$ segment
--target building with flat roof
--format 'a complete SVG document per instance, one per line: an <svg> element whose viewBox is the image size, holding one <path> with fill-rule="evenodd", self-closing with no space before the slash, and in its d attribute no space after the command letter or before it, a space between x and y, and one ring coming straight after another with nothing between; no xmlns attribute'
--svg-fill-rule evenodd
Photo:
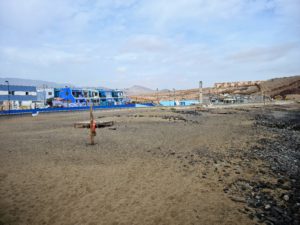
<svg viewBox="0 0 300 225"><path fill-rule="evenodd" d="M55 92L54 88L38 88L37 91L37 101L46 103L48 99L50 99L54 98L54 94Z"/></svg>
<svg viewBox="0 0 300 225"><path fill-rule="evenodd" d="M76 88L64 87L66 88L56 89L53 91L55 92L54 97L65 103L67 103L63 105L72 106L70 105L82 106L91 105L89 104L98 105L108 106L111 105L120 105L124 104L129 101L129 100L125 98L123 91L119 90L107 89L106 90L100 89L94 89ZM55 104L53 105L60 104L59 102L55 100Z"/></svg>
<svg viewBox="0 0 300 225"><path fill-rule="evenodd" d="M17 109L21 107L22 108L30 108L32 107L32 103L37 101L37 92L36 87L32 86L28 86L10 85L0 85L0 109Z"/></svg>

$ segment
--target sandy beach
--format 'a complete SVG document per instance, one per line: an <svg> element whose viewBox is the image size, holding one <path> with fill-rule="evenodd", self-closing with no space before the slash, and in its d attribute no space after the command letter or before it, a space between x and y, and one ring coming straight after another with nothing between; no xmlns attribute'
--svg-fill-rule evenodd
<svg viewBox="0 0 300 225"><path fill-rule="evenodd" d="M105 121L115 121L115 126L97 130L96 145L89 145L89 129L74 129L73 123L89 119L89 112L40 114L36 117L24 116L4 117L0 118L0 225L61 225L134 224L138 225L181 224L255 224L259 222L267 223L270 219L260 220L256 213L266 206L251 207L247 189L241 195L237 187L242 182L252 185L262 182L278 185L278 172L269 161L263 157L256 156L252 149L264 149L264 143L259 140L276 140L284 135L280 131L262 129L255 119L259 115L266 115L283 112L299 112L299 105L287 105L285 106L266 106L224 109L178 108L156 108L94 111L95 119ZM282 194L291 192L292 184L289 176L281 171L281 180L291 189L285 190L276 185L269 193L276 201L277 207L286 204L282 198ZM294 135L299 134L299 130L293 129ZM299 138L293 141L296 145ZM293 222L298 221L293 217Z"/></svg>

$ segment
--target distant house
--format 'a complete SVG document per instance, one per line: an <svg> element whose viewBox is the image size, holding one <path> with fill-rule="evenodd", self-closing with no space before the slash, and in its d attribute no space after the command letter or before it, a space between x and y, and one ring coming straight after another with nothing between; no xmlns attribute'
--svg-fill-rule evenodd
<svg viewBox="0 0 300 225"><path fill-rule="evenodd" d="M61 102L68 107L69 106L83 106L92 104L95 105L100 105L104 106L113 105L120 105L124 104L130 100L126 99L125 99L123 91L119 90L112 90L94 89L74 88L66 87L64 88L58 89L54 89L54 93L55 103L54 105L61 104L60 101Z"/></svg>
<svg viewBox="0 0 300 225"><path fill-rule="evenodd" d="M9 85L0 85L0 106L2 106L2 108L8 109L10 104L10 109L17 109L20 107L26 108L30 108L32 105L32 103L37 101L37 92L36 87L32 86L27 86Z"/></svg>
<svg viewBox="0 0 300 225"><path fill-rule="evenodd" d="M124 95L123 91L119 90L112 90L112 96L114 99L115 104L118 105L124 104L126 100L124 97Z"/></svg>
<svg viewBox="0 0 300 225"><path fill-rule="evenodd" d="M37 91L37 101L44 102L45 102L49 99L54 98L54 90L55 92L54 88L38 88Z"/></svg>
<svg viewBox="0 0 300 225"><path fill-rule="evenodd" d="M65 87L67 88L62 88L58 90L55 90L55 97L62 99L65 103L66 102L79 105L87 105L92 104L99 105L100 103L99 93L97 90L89 89L73 88Z"/></svg>
<svg viewBox="0 0 300 225"><path fill-rule="evenodd" d="M100 101L101 105L114 105L114 99L112 90L105 90L99 89L101 90L98 90L100 98Z"/></svg>

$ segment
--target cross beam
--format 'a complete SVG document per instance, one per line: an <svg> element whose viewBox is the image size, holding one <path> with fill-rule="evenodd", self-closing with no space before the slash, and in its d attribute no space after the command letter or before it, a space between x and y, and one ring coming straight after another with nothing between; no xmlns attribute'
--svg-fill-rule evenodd
<svg viewBox="0 0 300 225"><path fill-rule="evenodd" d="M95 121L94 119L92 105L90 108L90 121L86 121L74 123L74 128L86 128L90 129L90 144L93 145L95 144L94 139L94 138L96 135L96 128L103 128L115 125L113 121Z"/></svg>

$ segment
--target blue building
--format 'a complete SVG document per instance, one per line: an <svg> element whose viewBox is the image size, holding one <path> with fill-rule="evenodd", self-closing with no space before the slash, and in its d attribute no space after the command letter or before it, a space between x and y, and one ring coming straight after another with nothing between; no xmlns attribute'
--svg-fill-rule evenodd
<svg viewBox="0 0 300 225"><path fill-rule="evenodd" d="M65 87L67 88L55 89L54 92L54 97L59 99L63 102L62 105L65 106L83 106L92 104L95 105L118 105L125 104L125 100L124 96L123 91L117 90L92 89L87 89L75 88Z"/></svg>
<svg viewBox="0 0 300 225"><path fill-rule="evenodd" d="M88 105L91 103L97 105L100 103L99 94L100 93L96 90L90 89L84 89L65 87L67 88L61 88L58 93L56 89L55 92L55 97L58 96L58 98L62 99L64 102L71 103L79 105Z"/></svg>
<svg viewBox="0 0 300 225"><path fill-rule="evenodd" d="M130 101L128 100L130 99L125 98L124 93L123 91L115 89L116 90L109 89L111 90L107 90L99 89L98 92L99 90L100 101L101 105L120 105L125 104Z"/></svg>
<svg viewBox="0 0 300 225"><path fill-rule="evenodd" d="M98 92L99 92L100 100L100 105L114 105L114 100L112 90L107 90L99 89Z"/></svg>
<svg viewBox="0 0 300 225"><path fill-rule="evenodd" d="M33 103L37 101L37 92L36 87L32 86L28 86L10 85L0 85L0 105L3 109L7 109L9 108L13 109L24 108L31 108Z"/></svg>
<svg viewBox="0 0 300 225"><path fill-rule="evenodd" d="M126 104L124 103L129 102L129 99L125 98L124 93L123 91L119 90L112 90L112 96L114 100L116 105Z"/></svg>

